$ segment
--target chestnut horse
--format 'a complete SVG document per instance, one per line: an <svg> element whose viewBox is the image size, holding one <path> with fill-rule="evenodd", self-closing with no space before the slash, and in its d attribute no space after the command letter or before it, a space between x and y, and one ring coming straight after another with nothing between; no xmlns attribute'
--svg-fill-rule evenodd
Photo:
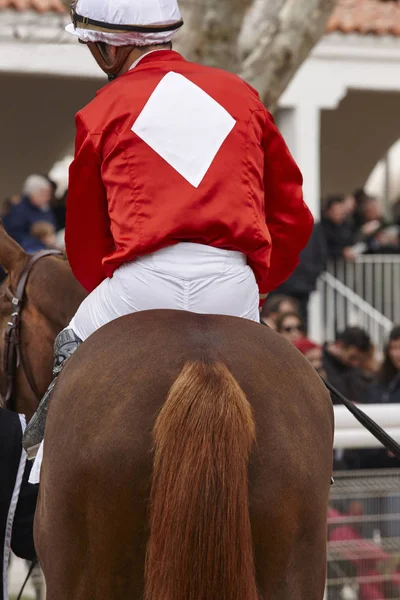
<svg viewBox="0 0 400 600"><path fill-rule="evenodd" d="M34 382L35 391L33 391L24 368L17 369L15 387L18 392L13 399L13 409L22 414L29 420L35 411L52 378L53 354L53 345L55 337L70 321L86 294L84 290L73 276L66 259L52 256L36 263L32 270L27 281L26 294L21 315L20 329L21 341L20 347L22 363L28 366ZM7 385L3 368L4 354L4 342L6 327L14 308L6 292L7 288L14 294L21 276L31 257L12 239L6 233L0 220L0 263L8 273L8 277L1 287L0 298L0 388L4 397Z"/></svg>
<svg viewBox="0 0 400 600"><path fill-rule="evenodd" d="M35 533L37 548L47 585L47 600L323 600L326 564L327 510L332 466L333 412L329 394L309 363L290 344L269 329L243 319L166 310L142 312L116 320L96 332L73 355L60 376L51 401L47 425ZM37 341L47 332L48 348L40 347L44 357L51 354L52 321L64 326L64 315L56 316L71 278L60 258L43 258L28 287L21 346L35 321ZM42 367L35 356L38 347L23 347L43 381L47 378L48 363ZM39 275L41 269L52 271L45 286ZM41 299L41 310L28 310ZM11 280L19 276L9 264Z"/></svg>

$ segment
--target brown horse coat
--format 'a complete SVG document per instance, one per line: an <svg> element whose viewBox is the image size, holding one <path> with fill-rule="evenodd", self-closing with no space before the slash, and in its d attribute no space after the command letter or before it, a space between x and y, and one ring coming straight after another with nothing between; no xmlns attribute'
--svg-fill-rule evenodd
<svg viewBox="0 0 400 600"><path fill-rule="evenodd" d="M22 362L28 365L39 393L39 397L32 391L23 368L18 369L16 375L16 394L14 410L25 415L28 421L37 408L40 398L45 392L52 378L53 352L53 345L56 335L69 323L86 294L85 290L76 281L65 258L51 256L41 260L34 265L28 279L24 304L21 314L20 339ZM3 369L4 341L6 325L14 308L6 294L6 287L15 292L19 280L24 268L31 258L5 231L0 220L0 263L8 273L7 280L2 284L0 292L0 387L4 395L6 387L5 375Z"/></svg>
<svg viewBox="0 0 400 600"><path fill-rule="evenodd" d="M74 354L59 379L49 410L36 525L37 548L47 584L47 600L323 600L325 582L327 509L332 465L333 414L330 396L309 363L290 344L269 329L245 320L172 311L147 311L116 320L94 334ZM147 580L144 574L147 548Z"/></svg>

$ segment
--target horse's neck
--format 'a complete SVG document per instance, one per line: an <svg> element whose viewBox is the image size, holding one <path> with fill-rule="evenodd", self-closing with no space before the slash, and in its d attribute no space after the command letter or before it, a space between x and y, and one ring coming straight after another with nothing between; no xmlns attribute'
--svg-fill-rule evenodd
<svg viewBox="0 0 400 600"><path fill-rule="evenodd" d="M42 396L52 379L53 351L53 344L58 333L67 326L84 298L87 294L73 276L67 262L56 258L48 258L38 264L36 269L28 283L25 303L22 315L21 344L21 352L33 376L35 385ZM17 411L26 414L28 420L37 408L39 398L35 397L22 369L20 367L17 377Z"/></svg>
<svg viewBox="0 0 400 600"><path fill-rule="evenodd" d="M49 266L52 259L52 268L42 268L47 266L43 260L41 272L38 270L37 275L32 282L30 298L35 308L46 320L54 333L54 337L64 328L68 325L83 300L87 295L85 291L74 277L67 262L57 258L53 258L48 261Z"/></svg>

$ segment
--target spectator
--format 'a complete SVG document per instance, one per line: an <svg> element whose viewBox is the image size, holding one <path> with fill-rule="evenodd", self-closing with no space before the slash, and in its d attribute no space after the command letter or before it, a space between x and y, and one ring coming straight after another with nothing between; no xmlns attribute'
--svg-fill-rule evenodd
<svg viewBox="0 0 400 600"><path fill-rule="evenodd" d="M52 249L57 249L57 243L56 228L51 223L44 221L38 221L32 225L31 231L31 235L41 243L44 247Z"/></svg>
<svg viewBox="0 0 400 600"><path fill-rule="evenodd" d="M51 205L52 209L55 215L56 221L56 227L57 231L65 229L66 221L66 210L67 190L60 198L55 192Z"/></svg>
<svg viewBox="0 0 400 600"><path fill-rule="evenodd" d="M317 372L317 373L323 377L326 377L326 374L323 368L323 350L321 346L304 337L298 339L293 342L293 345L301 352L314 368Z"/></svg>
<svg viewBox="0 0 400 600"><path fill-rule="evenodd" d="M35 252L45 247L31 233L32 225L38 221L46 221L56 226L55 218L50 207L50 201L52 197L52 187L48 179L40 175L31 175L27 179L24 185L22 201L17 204L11 206L9 212L4 218L4 226L7 231L23 248L26 252Z"/></svg>
<svg viewBox="0 0 400 600"><path fill-rule="evenodd" d="M393 222L398 225L400 226L400 198L398 198L394 203L392 209L392 214Z"/></svg>
<svg viewBox="0 0 400 600"><path fill-rule="evenodd" d="M349 201L349 196L339 195L335 195L327 198L321 221L321 225L323 229L327 246L327 258L334 259L343 257L343 252L345 248L351 246L353 239L351 228L349 224L349 218L353 209L354 204Z"/></svg>
<svg viewBox="0 0 400 600"><path fill-rule="evenodd" d="M21 199L22 198L18 195L14 195L7 198L2 202L0 210L0 217L3 218L9 213L12 207L20 203Z"/></svg>
<svg viewBox="0 0 400 600"><path fill-rule="evenodd" d="M362 203L361 202L360 210L363 222L361 229L368 235L369 231L375 226L381 224L383 221L383 217L382 208L377 199L373 197L365 197ZM367 223L369 225L367 228Z"/></svg>
<svg viewBox="0 0 400 600"><path fill-rule="evenodd" d="M346 194L344 198L345 209L348 216L347 215L347 219L348 223L353 222L354 216L356 209L357 204L356 203L356 199L354 194Z"/></svg>
<svg viewBox="0 0 400 600"><path fill-rule="evenodd" d="M396 326L391 332L382 365L378 373L375 381L369 390L368 399L368 403L400 403L400 326Z"/></svg>
<svg viewBox="0 0 400 600"><path fill-rule="evenodd" d="M370 349L368 353L364 355L359 367L365 378L372 382L376 375L380 367L380 361L377 360L375 347L372 343Z"/></svg>
<svg viewBox="0 0 400 600"><path fill-rule="evenodd" d="M354 233L358 241L364 241L376 233L377 230L384 224L384 220L381 206L376 198L364 194L363 196L360 196L357 208L358 221L358 230Z"/></svg>
<svg viewBox="0 0 400 600"><path fill-rule="evenodd" d="M390 335L383 362L377 374L375 379L369 388L366 397L366 402L370 404L391 403L400 403L400 326L395 326ZM399 461L393 457L384 449L369 449L367 450L359 451L357 455L357 463L354 459L350 466L354 468L399 468ZM350 464L348 457L346 462Z"/></svg>
<svg viewBox="0 0 400 600"><path fill-rule="evenodd" d="M35 559L35 551L33 537L33 523L37 499L38 487L28 483L29 472L32 464L26 464L26 455L22 448L22 430L20 417L15 413L0 407L0 477L1 481L0 492L0 567L2 571L2 576L0 588L0 600L6 600L7 596L6 589L7 566L9 561L10 549L19 557L31 560Z"/></svg>
<svg viewBox="0 0 400 600"><path fill-rule="evenodd" d="M350 202L350 196L331 196L327 200L321 221L314 226L313 233L307 246L300 255L300 261L299 265L289 279L278 288L277 292L291 296L299 302L299 311L307 330L308 320L308 304L310 295L316 288L316 284L319 277L325 269L328 259L335 259L343 256L352 242L351 226L346 222L354 206L354 202Z"/></svg>
<svg viewBox="0 0 400 600"><path fill-rule="evenodd" d="M370 200L374 200L374 198L368 195L366 191L362 188L355 190L354 195L356 205L352 220L353 222L353 231L355 235L361 230L366 221L366 216L364 211L366 206Z"/></svg>
<svg viewBox="0 0 400 600"><path fill-rule="evenodd" d="M386 348L383 362L374 382L370 386L366 399L368 403L376 404L385 403L400 403L400 326L396 326L392 331ZM389 452L383 448L375 448L355 451L345 451L344 460L348 469L378 469L399 468L399 461ZM381 533L383 537L400 537L400 522L396 516L400 510L400 494L393 493L384 496L380 501L380 510L386 517L381 526ZM376 507L371 507L372 512L376 512Z"/></svg>
<svg viewBox="0 0 400 600"><path fill-rule="evenodd" d="M261 322L266 325L268 325L271 329L276 330L276 321L280 315L286 312L298 312L298 305L295 299L285 295L279 294L272 294L274 295L269 295L264 304L261 311Z"/></svg>
<svg viewBox="0 0 400 600"><path fill-rule="evenodd" d="M282 335L286 339L292 343L304 337L304 324L297 312L286 312L279 316L276 322L276 331Z"/></svg>
<svg viewBox="0 0 400 600"><path fill-rule="evenodd" d="M361 368L364 363L370 360L372 345L369 335L362 329L358 327L347 327L344 331L337 336L335 342L326 344L323 351L323 367L327 375L329 381L338 391L351 400L358 402L365 401L366 395L370 382L370 378L365 376Z"/></svg>
<svg viewBox="0 0 400 600"><path fill-rule="evenodd" d="M366 247L365 254L396 254L400 253L400 245L399 226L395 225L389 226L385 225L381 225L370 239L366 243Z"/></svg>

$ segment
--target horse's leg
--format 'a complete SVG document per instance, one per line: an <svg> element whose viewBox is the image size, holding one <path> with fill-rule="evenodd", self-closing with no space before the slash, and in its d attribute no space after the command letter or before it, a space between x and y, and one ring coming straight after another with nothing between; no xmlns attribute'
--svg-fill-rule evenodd
<svg viewBox="0 0 400 600"><path fill-rule="evenodd" d="M320 434L315 436L310 426L312 420L310 415L301 416L288 437L280 419L281 413L278 409L269 411L267 422L256 404L255 413L258 418L258 444L250 462L249 475L250 510L258 587L262 600L323 600L324 595L326 571L327 521L328 498L330 493L332 454L331 446L332 426L330 411L326 411L326 417L316 418L314 428ZM270 402L275 400L271 395Z"/></svg>
<svg viewBox="0 0 400 600"><path fill-rule="evenodd" d="M46 440L46 448L41 481L41 490L35 526L37 549L46 580L48 600L120 600L124 598L131 600L142 600L144 592L144 561L147 533L145 526L151 464L151 454L148 450L145 456L136 446L132 447L132 434L129 430L125 437L123 432L104 441L103 453L111 451L112 457L102 456L95 442L88 446L71 444L67 464L54 466L54 461L45 458L54 456L60 443L67 440L53 440L50 430ZM125 449L130 447L132 451L127 455Z"/></svg>
<svg viewBox="0 0 400 600"><path fill-rule="evenodd" d="M293 491L288 487L288 496L283 498L280 506L273 504L273 499L266 499L266 504L258 508L253 506L252 513L252 521L258 589L262 600L322 600L324 595L326 568L326 520L317 518L317 513L323 515L325 511L324 506L311 505L309 515L304 510L302 516L296 513L296 502L290 497Z"/></svg>
<svg viewBox="0 0 400 600"><path fill-rule="evenodd" d="M326 526L322 526L318 532L315 527L301 538L294 539L284 525L280 528L274 531L273 526L267 528L264 523L264 532L257 536L262 542L262 549L258 548L256 555L257 581L261 600L323 600L324 595L326 572Z"/></svg>

